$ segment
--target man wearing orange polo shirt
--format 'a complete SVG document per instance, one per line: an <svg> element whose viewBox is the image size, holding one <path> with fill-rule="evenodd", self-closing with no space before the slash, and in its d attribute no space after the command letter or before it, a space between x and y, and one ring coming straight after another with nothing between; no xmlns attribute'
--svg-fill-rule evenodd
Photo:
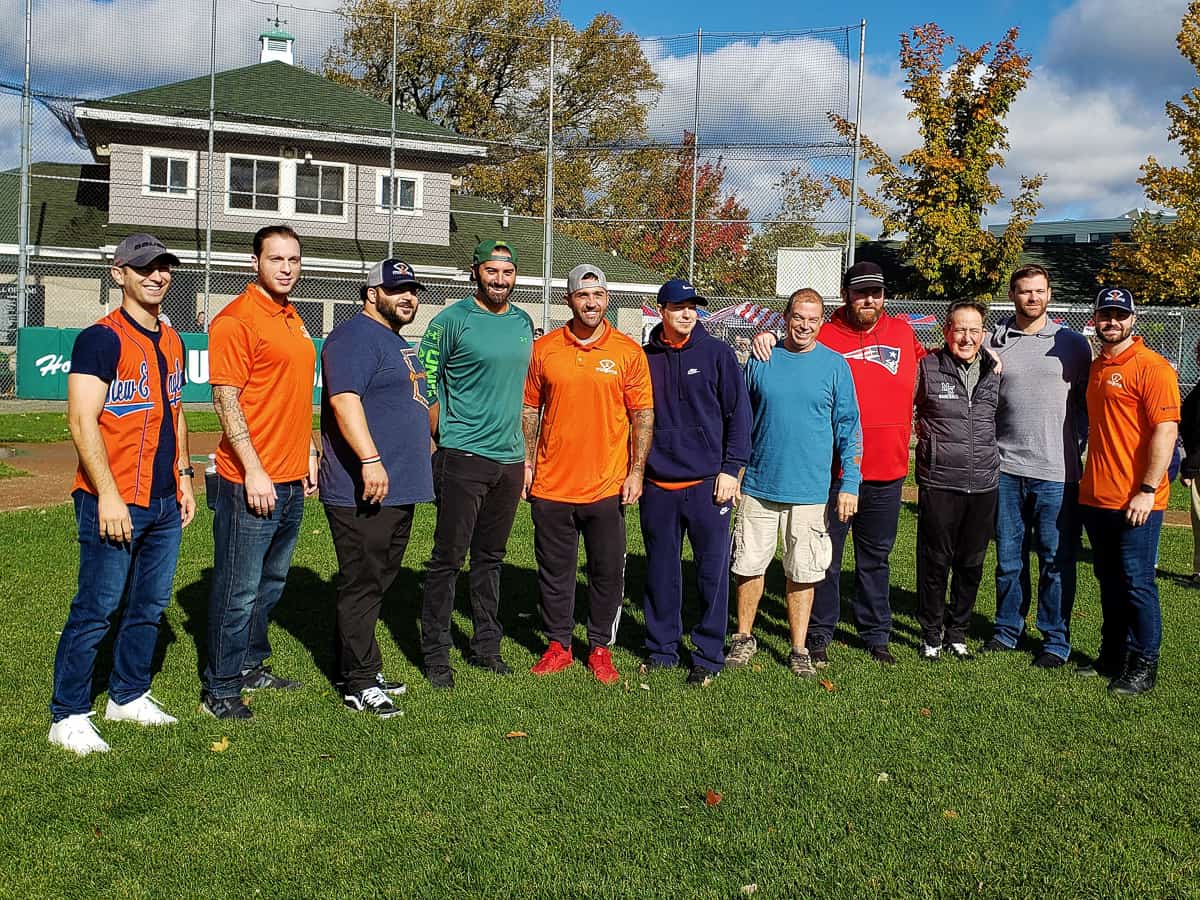
<svg viewBox="0 0 1200 900"><path fill-rule="evenodd" d="M301 276L301 241L291 228L281 225L262 228L254 236L252 263L257 278L212 320L210 331L210 383L223 434L217 452L217 490L212 498L215 563L209 606L208 659L203 676L202 709L217 718L249 719L252 714L241 698L241 691L300 688L300 684L274 674L266 663L271 654L267 628L268 617L283 592L303 513L304 498L316 491L319 454L312 437L312 397L315 369L315 347L289 296Z"/></svg>
<svg viewBox="0 0 1200 900"><path fill-rule="evenodd" d="M1177 436L1180 406L1177 376L1167 360L1150 350L1133 332L1136 316L1132 294L1123 288L1103 289L1095 302L1094 321L1102 352L1091 364L1087 392L1089 429L1088 452L1078 496L1092 548L1093 568L1099 582L1103 617L1100 649L1094 664L1077 669L1080 675L1102 675L1110 678L1109 691L1120 695L1140 695L1155 687L1162 630L1161 608L1154 574L1160 531L1169 496L1168 468Z"/></svg>
<svg viewBox="0 0 1200 900"><path fill-rule="evenodd" d="M625 551L624 506L639 499L653 430L653 396L648 365L643 349L604 320L609 300L605 274L597 267L584 264L570 270L566 301L573 315L569 323L535 342L524 393L523 420L526 448L526 492L531 505L542 612L550 647L531 671L540 675L562 671L573 664L572 639L579 536L584 539L589 587L588 666L599 681L611 685L621 678L610 660L622 604Z"/></svg>

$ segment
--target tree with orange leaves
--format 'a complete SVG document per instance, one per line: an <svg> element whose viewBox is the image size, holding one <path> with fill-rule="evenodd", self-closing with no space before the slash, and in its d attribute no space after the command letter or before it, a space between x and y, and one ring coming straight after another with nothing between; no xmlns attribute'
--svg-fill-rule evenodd
<svg viewBox="0 0 1200 900"><path fill-rule="evenodd" d="M1176 211L1174 219L1156 214L1141 214L1131 228L1131 240L1112 244L1109 264L1101 275L1101 281L1126 287L1139 297L1155 303L1195 305L1200 298L1200 194L1200 88L1194 88L1177 103L1167 102L1166 111L1170 122L1168 137L1179 144L1185 165L1176 167L1164 166L1151 156L1141 168L1142 174L1138 180L1151 204ZM1180 52L1200 74L1200 0L1192 0L1183 18L1176 42Z"/></svg>
<svg viewBox="0 0 1200 900"><path fill-rule="evenodd" d="M876 195L860 190L859 204L882 222L882 236L906 235L905 260L911 267L916 290L925 295L990 299L1001 287L1021 252L1025 231L1041 204L1036 198L1045 176L1021 177L1019 194L1011 200L1011 216L1005 231L997 237L980 225L984 212L1003 198L1001 189L990 180L990 169L1004 164L1003 151L1009 149L1005 116L1030 77L1029 58L1015 47L1019 29L1013 27L993 49L989 42L973 50L957 45L952 66L944 69L944 60L955 40L932 22L901 35L900 65L906 74L907 87L903 94L914 106L909 116L918 122L923 143L894 162L878 144L862 136L863 155L870 164L867 174L880 179ZM833 126L846 138L853 139L854 124L832 113ZM835 186L847 197L851 188L849 180L834 179Z"/></svg>

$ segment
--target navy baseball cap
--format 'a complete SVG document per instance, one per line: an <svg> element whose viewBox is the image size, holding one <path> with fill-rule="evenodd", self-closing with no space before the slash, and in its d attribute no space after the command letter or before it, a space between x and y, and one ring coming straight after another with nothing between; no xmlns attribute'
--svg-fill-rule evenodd
<svg viewBox="0 0 1200 900"><path fill-rule="evenodd" d="M1107 288L1100 291L1094 302L1094 311L1105 309L1119 309L1124 310L1131 314L1135 313L1134 298L1129 290L1122 288Z"/></svg>
<svg viewBox="0 0 1200 900"><path fill-rule="evenodd" d="M658 305L663 306L669 303L692 302L707 306L708 302L706 298L698 294L693 285L685 279L671 279L661 286L657 295Z"/></svg>
<svg viewBox="0 0 1200 900"><path fill-rule="evenodd" d="M134 233L122 240L115 249L113 257L113 265L117 267L128 267L138 268L146 266L160 259L164 259L172 265L180 265L180 260L171 253L161 241L152 235L144 233Z"/></svg>
<svg viewBox="0 0 1200 900"><path fill-rule="evenodd" d="M382 287L388 290L393 290L408 285L414 286L418 289L423 289L423 285L417 280L414 270L409 264L397 259L390 258L377 263L368 273L366 280L366 287Z"/></svg>

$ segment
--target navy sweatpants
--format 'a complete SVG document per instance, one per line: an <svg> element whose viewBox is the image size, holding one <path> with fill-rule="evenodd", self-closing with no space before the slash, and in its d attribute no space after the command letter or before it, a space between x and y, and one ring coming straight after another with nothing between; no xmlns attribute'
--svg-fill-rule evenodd
<svg viewBox="0 0 1200 900"><path fill-rule="evenodd" d="M837 492L831 493L829 504L829 531L833 546L832 562L823 581L816 586L807 640L809 648L823 648L831 642L840 617L840 584L843 550L848 531L852 530L856 570L852 607L860 638L869 646L888 645L891 630L890 583L889 557L895 541L904 478L891 481L865 481L860 485L858 512L846 523L839 522L836 512Z"/></svg>
<svg viewBox="0 0 1200 900"><path fill-rule="evenodd" d="M646 647L651 662L674 666L678 661L682 632L682 543L685 532L691 544L695 561L702 615L690 634L695 647L692 663L714 672L722 670L728 615L728 577L729 573L731 502L718 507L713 498L715 478L709 478L694 486L678 490L666 490L646 481L639 503L640 518L647 559L647 578L644 605L647 634Z"/></svg>

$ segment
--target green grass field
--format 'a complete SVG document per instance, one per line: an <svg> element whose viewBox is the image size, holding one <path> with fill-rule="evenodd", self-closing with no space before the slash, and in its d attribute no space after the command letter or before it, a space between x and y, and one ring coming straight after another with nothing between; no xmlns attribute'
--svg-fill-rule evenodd
<svg viewBox="0 0 1200 900"><path fill-rule="evenodd" d="M45 443L70 439L65 412L30 412L26 413L0 413L0 442ZM189 409L185 412L190 433L219 432L221 427L214 411ZM319 418L314 414L313 429L319 430Z"/></svg>
<svg viewBox="0 0 1200 900"><path fill-rule="evenodd" d="M28 476L29 472L13 467L0 460L0 479Z"/></svg>
<svg viewBox="0 0 1200 900"><path fill-rule="evenodd" d="M524 673L541 652L528 509L520 512L503 578L506 657L519 674L502 679L467 668L455 650L458 689L441 695L425 686L416 668L420 572L431 546L432 510L419 513L405 571L388 597L379 633L388 674L410 682L403 718L382 722L343 710L327 678L331 662L334 557L324 516L310 503L287 591L271 626L277 670L306 682L296 694L254 695L252 723L219 723L198 713L197 646L203 646L212 537L207 509L187 531L154 692L181 723L158 731L99 721L114 752L79 760L46 743L53 652L73 589L77 556L71 507L0 514L0 535L12 561L0 576L8 615L0 639L0 725L8 763L0 791L2 894L13 896L647 897L950 896L1186 896L1200 894L1200 740L1200 662L1193 650L1200 625L1200 594L1168 575L1160 579L1166 630L1160 688L1135 701L1110 698L1099 681L1030 669L1028 652L928 665L915 657L913 511L903 512L892 577L899 665L888 671L869 661L849 633L832 649L831 690L787 673L781 573L773 567L760 620L761 650L752 669L726 672L707 690L686 689L683 670L640 678L636 669L643 632L637 601L627 604L615 659L626 681L606 689L581 667L543 680ZM1075 616L1077 648L1095 650L1100 619L1094 582L1085 567ZM1190 568L1190 533L1168 528L1163 538L1162 569L1184 575ZM645 566L635 514L630 520L627 596L640 598ZM971 639L987 638L994 593L985 580ZM469 628L461 591L455 638L461 651Z"/></svg>

